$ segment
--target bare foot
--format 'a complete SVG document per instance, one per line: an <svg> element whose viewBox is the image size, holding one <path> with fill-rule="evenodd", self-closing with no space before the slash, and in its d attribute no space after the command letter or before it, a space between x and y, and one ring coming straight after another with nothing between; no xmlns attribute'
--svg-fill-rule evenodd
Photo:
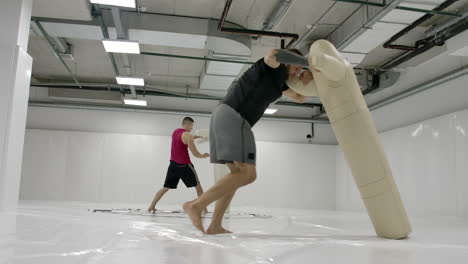
<svg viewBox="0 0 468 264"><path fill-rule="evenodd" d="M187 215L188 215L193 225L199 230L204 233L205 233L201 217L201 212L203 211L197 208L193 205L193 202L187 202L183 204L183 209Z"/></svg>
<svg viewBox="0 0 468 264"><path fill-rule="evenodd" d="M158 210L157 209L153 207L152 209L150 206L150 209L149 207L147 211L150 213L156 214L154 213Z"/></svg>
<svg viewBox="0 0 468 264"><path fill-rule="evenodd" d="M215 227L210 226L207 230L206 233L211 235L220 234L232 233L232 232L226 229L221 226Z"/></svg>

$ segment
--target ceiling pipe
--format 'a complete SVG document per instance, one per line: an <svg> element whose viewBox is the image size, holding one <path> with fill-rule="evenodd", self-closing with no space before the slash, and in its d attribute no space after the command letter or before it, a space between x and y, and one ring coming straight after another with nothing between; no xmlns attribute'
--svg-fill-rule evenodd
<svg viewBox="0 0 468 264"><path fill-rule="evenodd" d="M48 107L70 109L98 110L107 111L132 112L149 113L158 114L194 116L199 116L210 117L212 112L192 111L185 111L151 108L140 108L129 106L116 106L106 105L92 104L84 105L80 104L64 103L60 103L37 101L30 101L28 107ZM289 122L302 123L312 123L329 124L328 119L322 118L310 119L312 118L304 118L282 117L262 117L263 121Z"/></svg>
<svg viewBox="0 0 468 264"><path fill-rule="evenodd" d="M441 24L430 29L425 32L426 36L426 37L430 37L440 32L464 19L468 17L468 12L464 12L461 17L454 18L445 23Z"/></svg>
<svg viewBox="0 0 468 264"><path fill-rule="evenodd" d="M234 60L214 59L216 58L200 57L190 56L180 55L168 54L149 52L140 52L141 55L158 56L163 57L167 57L183 59L199 60L208 61L214 61L221 62L234 63L251 65L255 63L253 62L239 61Z"/></svg>
<svg viewBox="0 0 468 264"><path fill-rule="evenodd" d="M283 18L287 11L295 0L280 0L279 2L270 16L266 20L263 24L263 26L261 30L264 30L271 31L282 18Z"/></svg>
<svg viewBox="0 0 468 264"><path fill-rule="evenodd" d="M107 26L106 25L101 11L100 8L95 5L94 4L94 8L96 12L93 12L93 14L99 21L100 26L102 34L104 39L110 39ZM115 76L120 76L119 71L116 63L115 58L113 53L107 53L111 62L111 63ZM123 89L120 85L119 87L121 92L123 92Z"/></svg>
<svg viewBox="0 0 468 264"><path fill-rule="evenodd" d="M291 38L291 41L287 44L285 48L289 48L299 37L299 35L293 33L271 32L272 31L256 30L247 29L231 28L223 27L225 21L231 5L232 1L233 0L226 0L226 4L225 5L220 19L218 25L218 30L222 32L224 32L244 34L256 36L266 36L284 38Z"/></svg>
<svg viewBox="0 0 468 264"><path fill-rule="evenodd" d="M126 28L123 26L120 13L120 9L117 7L112 7L111 10L112 17L114 22L114 27L115 25L117 35L117 39L121 39L128 40L128 36ZM129 58L129 55L125 53L122 53L121 56L127 76L132 76L132 70ZM133 98L137 98L137 94L136 91L135 86L131 85L129 87Z"/></svg>
<svg viewBox="0 0 468 264"><path fill-rule="evenodd" d="M136 90L136 93L139 95L160 96L182 98L209 100L217 101L221 101L224 97L219 97L202 94L186 93L179 93L167 91L163 89L156 88L148 85L145 91L141 90ZM97 91L101 91L120 92L118 84L94 83L83 83L82 86L82 90ZM34 87L54 88L69 89L77 89L76 85L72 83L32 83L31 86ZM316 107L323 108L322 104L316 103L305 103L301 104L292 102L284 101L278 101L274 104L278 105L298 107L303 107L312 108ZM123 94L129 93L124 91Z"/></svg>
<svg viewBox="0 0 468 264"><path fill-rule="evenodd" d="M214 97L207 95L200 95L188 93L181 94L172 92L167 92L160 89L152 89L149 87L145 91L141 90L136 90L137 95L162 96L183 98L198 99L215 100L219 100L223 98ZM89 91L99 91L120 92L116 84L104 84L100 83L96 84L92 83L86 83L82 85L82 90ZM76 89L75 85L71 83L32 83L31 86L34 87L54 88L65 89ZM123 94L127 94L129 92L124 90Z"/></svg>
<svg viewBox="0 0 468 264"><path fill-rule="evenodd" d="M435 10L429 10L425 9L408 7L402 6L396 6L395 9L405 10L406 11L417 12L435 15L443 15L459 17L461 15L459 14L450 12L446 12L439 10L433 9ZM380 7L385 7L386 5L386 0L383 0L382 3L378 3L359 0L336 0L334 1L340 2L344 2L358 4Z"/></svg>
<svg viewBox="0 0 468 264"><path fill-rule="evenodd" d="M75 75L71 70L63 59L60 55L56 48L54 46L51 40L49 35L38 20L33 20L37 27L45 38L49 45L52 49L56 56L58 58L69 73L72 78L76 84L79 88L82 88L82 86Z"/></svg>
<svg viewBox="0 0 468 264"><path fill-rule="evenodd" d="M387 0L385 7L374 7L367 5L361 5L332 32L326 37L329 41L333 43L338 50L341 50L348 45L374 25L374 24L378 22L386 15L390 12L399 4L399 0Z"/></svg>
<svg viewBox="0 0 468 264"><path fill-rule="evenodd" d="M52 36L49 35L49 39L51 40L53 46L55 47L59 54L64 54L71 55L71 48L69 44L64 40L64 38ZM32 24L31 22L31 28L36 35L40 37L44 37L45 38L41 31L38 27L34 20Z"/></svg>
<svg viewBox="0 0 468 264"><path fill-rule="evenodd" d="M391 69L425 52L434 47L443 45L445 41L451 38L468 29L468 18L467 18L449 27L446 32L440 35L426 43L421 47L403 54L403 55L389 61L380 67L386 71L387 70Z"/></svg>
<svg viewBox="0 0 468 264"><path fill-rule="evenodd" d="M417 20L410 25L403 29L399 32L393 36L387 41L383 44L384 49L385 48L393 49L406 50L415 50L418 46L396 45L392 44L404 35L426 21L433 17L436 14L427 14ZM439 11L443 10L447 8L451 5L458 1L459 0L447 0L433 10L438 11Z"/></svg>

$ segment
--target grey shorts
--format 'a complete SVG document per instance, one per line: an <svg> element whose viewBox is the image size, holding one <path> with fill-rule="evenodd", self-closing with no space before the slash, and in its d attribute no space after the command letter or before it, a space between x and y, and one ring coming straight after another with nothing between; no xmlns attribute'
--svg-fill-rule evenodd
<svg viewBox="0 0 468 264"><path fill-rule="evenodd" d="M255 139L250 125L239 113L229 106L225 104L220 104L213 111L210 123L210 153L211 163L216 163L220 164L231 163L234 161L241 163L246 163L255 164L256 160L256 148Z"/></svg>

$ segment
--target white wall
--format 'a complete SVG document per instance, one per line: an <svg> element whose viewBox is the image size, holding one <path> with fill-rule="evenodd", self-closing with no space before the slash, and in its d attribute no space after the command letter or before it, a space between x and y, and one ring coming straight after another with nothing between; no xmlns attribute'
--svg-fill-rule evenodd
<svg viewBox="0 0 468 264"><path fill-rule="evenodd" d="M417 122L462 110L468 108L468 93L466 87L468 80L468 75L464 74L452 79L427 90L412 96L386 106L372 111L378 131L385 131L413 124ZM468 65L468 57L464 56L456 56L448 55L457 49L466 46L468 31L466 31L447 41L448 47L447 51L415 67L411 67L403 69L399 78L396 83L392 86L366 96L366 101L371 105L384 99L437 78L460 70ZM449 44L454 41L459 44Z"/></svg>
<svg viewBox="0 0 468 264"><path fill-rule="evenodd" d="M468 216L468 136L468 110L464 110L424 121L412 125L388 131L380 134L386 151L398 186L409 215L445 215ZM364 207L354 183L352 176L341 151L337 148L337 173L336 198L338 210L345 210L362 211Z"/></svg>
<svg viewBox="0 0 468 264"><path fill-rule="evenodd" d="M417 122L462 110L468 108L468 93L466 85L468 81L468 75L460 77L436 86L427 90L372 111L373 118L379 131L384 131L413 124ZM436 74L440 75L441 73Z"/></svg>
<svg viewBox="0 0 468 264"><path fill-rule="evenodd" d="M335 184L336 167L335 158L336 146L301 144L277 143L267 142L257 142L258 156L257 169L258 167L258 176L255 183L245 188L238 191L237 196L234 200L234 204L239 205L259 206L289 208L326 209L335 210Z"/></svg>
<svg viewBox="0 0 468 264"><path fill-rule="evenodd" d="M466 162L467 158L468 143L465 135L468 131L468 107L468 93L466 87L468 80L468 75L463 75L419 93L372 111L373 118L379 131L392 168L393 172L409 214L414 215L449 215L468 216L468 178ZM417 67L407 69L402 75L397 83L393 86L368 96L367 101L371 103L441 75L445 72L456 70L467 64L467 58L451 56L438 56L432 60ZM337 209L358 211L365 210L360 198L352 176L341 151L337 148L337 181L336 191Z"/></svg>
<svg viewBox="0 0 468 264"><path fill-rule="evenodd" d="M114 111L108 110L93 110L41 107L29 107L28 112L27 129L36 129L78 131L132 134L170 136L172 132L175 128L180 127L181 121L184 115L173 115L137 112ZM309 123L266 121L260 121L255 126L253 130L257 141L283 142L296 143L307 143L306 135L310 134L311 126ZM312 142L315 144L336 144L336 140L329 124L315 124L315 134L316 136ZM209 118L202 116L192 116L195 120L195 128L209 128Z"/></svg>
<svg viewBox="0 0 468 264"><path fill-rule="evenodd" d="M27 200L64 200L115 203L149 203L156 190L162 186L168 165L171 141L169 136L85 132L29 129L26 133L20 198ZM232 205L327 209L335 209L335 146L285 143L258 142L258 177L255 183L238 192ZM191 199L195 196L195 189L186 189L181 182L178 190L169 192L161 201L161 205L175 205ZM213 184L213 166L206 160L192 159L205 189ZM208 143L198 145L202 151L208 151Z"/></svg>

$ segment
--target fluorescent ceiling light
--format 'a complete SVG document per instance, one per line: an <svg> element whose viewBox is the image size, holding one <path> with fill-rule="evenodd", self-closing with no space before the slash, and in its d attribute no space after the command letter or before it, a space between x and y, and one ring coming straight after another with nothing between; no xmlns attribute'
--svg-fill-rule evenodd
<svg viewBox="0 0 468 264"><path fill-rule="evenodd" d="M265 110L265 114L269 114L270 115L275 113L276 111L277 113L277 109L273 109L269 108Z"/></svg>
<svg viewBox="0 0 468 264"><path fill-rule="evenodd" d="M118 6L132 8L136 8L136 4L135 0L90 0L91 3L96 4L101 4L105 5Z"/></svg>
<svg viewBox="0 0 468 264"><path fill-rule="evenodd" d="M140 52L139 43L134 41L130 41L112 40L103 40L102 42L106 51L107 52L122 53L126 53L139 54Z"/></svg>
<svg viewBox="0 0 468 264"><path fill-rule="evenodd" d="M131 85L140 86L144 86L144 79L142 78L129 77L117 76L116 79L117 83L123 85Z"/></svg>
<svg viewBox="0 0 468 264"><path fill-rule="evenodd" d="M145 100L128 99L127 99L124 99L124 103L127 105L132 105L143 106L147 106L147 101Z"/></svg>

